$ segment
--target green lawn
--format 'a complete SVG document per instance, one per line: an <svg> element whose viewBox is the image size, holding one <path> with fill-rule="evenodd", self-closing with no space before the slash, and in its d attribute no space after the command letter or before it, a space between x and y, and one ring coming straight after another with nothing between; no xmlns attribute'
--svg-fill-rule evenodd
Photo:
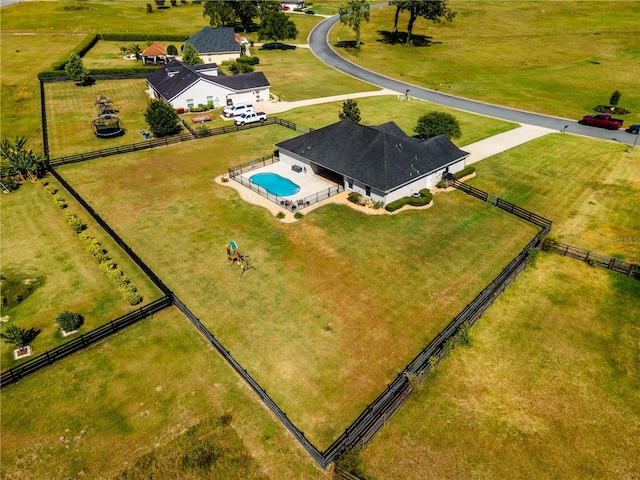
<svg viewBox="0 0 640 480"><path fill-rule="evenodd" d="M229 464L221 453L232 442L238 454L253 457L249 462L258 465L263 478L295 478L316 479L325 478L310 458L223 361L207 342L177 309L167 309L87 350L33 375L2 391L2 446L1 465L3 477L39 480L45 478L109 478L133 465L143 455L153 451L160 460L171 458L171 452L164 454L167 448L195 459L204 449L206 442L195 448L189 438L181 438L191 433L191 428L201 424L205 430L209 419L230 413L231 419L225 439L219 443L217 460L222 471L230 466L240 473L243 463ZM189 468L172 470L165 464L165 472L175 478L186 478L192 472Z"/></svg>
<svg viewBox="0 0 640 480"><path fill-rule="evenodd" d="M160 297L160 292L153 285L90 218L70 196L60 190L59 195L67 200L68 208L62 211L55 204L52 195L40 184L24 183L17 192L3 196L1 214L2 244L2 274L8 279L22 277L29 279L43 278L42 285L22 302L8 310L3 307L1 315L9 317L7 323L2 323L2 332L9 325L17 325L23 328L37 327L43 330L32 344L35 356L77 336L63 338L55 317L66 310L82 314L86 320L79 333L87 332L136 308L128 304L108 277L103 273L65 219L65 211L73 211L88 225L87 231L103 244L111 257L131 279L147 303ZM13 346L3 342L0 346L2 370L23 363L13 359Z"/></svg>
<svg viewBox="0 0 640 480"><path fill-rule="evenodd" d="M437 25L420 18L416 21L413 33L422 36L430 45L408 47L401 43L395 45L385 40L385 33L393 29L395 8L372 9L369 23L362 24L362 50L338 48L339 53L361 65L398 79L448 93L527 110L575 119L592 112L592 108L599 104L607 104L613 91L618 90L623 94L619 105L632 111L631 115L625 117L625 124L640 122L640 95L637 88L637 80L640 76L639 24L640 12L633 3L609 1L593 2L554 1L468 2L452 0L449 6L458 13L453 22ZM339 24L330 33L331 44L355 38L352 30ZM406 32L408 13L402 13L398 27L400 32Z"/></svg>
<svg viewBox="0 0 640 480"><path fill-rule="evenodd" d="M546 136L476 164L478 176L469 183L554 221L554 226L551 235L563 242L635 262L640 261L640 242L637 235L640 230L640 149L628 152L619 144L597 141L569 135L556 134Z"/></svg>
<svg viewBox="0 0 640 480"><path fill-rule="evenodd" d="M211 179L233 165L251 160L271 151L274 142L290 137L293 133L276 125L254 130L128 156L99 160L61 168L60 172L138 252L154 270L271 394L284 411L321 448L326 447L429 341L518 253L535 233L535 228L458 192L436 197L435 206L427 211L371 218L345 207L326 207L311 213L295 225L280 224L265 210L241 201L234 190L213 183ZM230 239L238 242L242 251L250 253L256 268L239 280L239 272L228 268L223 247ZM371 268L373 258L386 258L385 262ZM457 278L437 273L452 271L460 272ZM493 247L498 240L503 247L497 251ZM446 296L447 302L429 301Z"/></svg>
<svg viewBox="0 0 640 480"><path fill-rule="evenodd" d="M510 286L473 328L471 345L455 349L438 369L435 377L426 381L421 392L409 400L363 452L365 470L375 478L392 480L451 479L515 479L550 478L575 479L634 478L640 470L640 371L638 339L640 335L640 282L629 277L595 268L575 260L545 253Z"/></svg>

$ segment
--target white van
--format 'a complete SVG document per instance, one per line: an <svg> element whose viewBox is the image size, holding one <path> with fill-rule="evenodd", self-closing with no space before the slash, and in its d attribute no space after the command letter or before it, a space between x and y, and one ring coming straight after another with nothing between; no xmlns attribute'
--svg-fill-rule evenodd
<svg viewBox="0 0 640 480"><path fill-rule="evenodd" d="M245 113L252 112L255 110L252 104L237 104L232 106L228 107L223 110L223 115L226 117L234 117L239 116Z"/></svg>

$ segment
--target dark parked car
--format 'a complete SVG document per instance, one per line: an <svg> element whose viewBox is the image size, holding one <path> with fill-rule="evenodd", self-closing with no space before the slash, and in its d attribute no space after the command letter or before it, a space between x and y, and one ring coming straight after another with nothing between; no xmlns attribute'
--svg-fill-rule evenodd
<svg viewBox="0 0 640 480"><path fill-rule="evenodd" d="M314 15L315 13L315 11L313 10L308 10L304 12L306 13L304 14Z"/></svg>
<svg viewBox="0 0 640 480"><path fill-rule="evenodd" d="M636 134L639 132L640 132L640 124L633 124L631 125L630 125L628 129L627 129L629 133Z"/></svg>
<svg viewBox="0 0 640 480"><path fill-rule="evenodd" d="M270 43L267 43L262 46L261 49L266 50L272 50L276 49L287 50L291 50L296 49L296 46L292 45L290 45L278 42L274 42Z"/></svg>

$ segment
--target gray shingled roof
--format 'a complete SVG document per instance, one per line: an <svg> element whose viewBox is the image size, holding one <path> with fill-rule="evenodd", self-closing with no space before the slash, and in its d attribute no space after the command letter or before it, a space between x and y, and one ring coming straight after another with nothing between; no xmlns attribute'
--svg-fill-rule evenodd
<svg viewBox="0 0 640 480"><path fill-rule="evenodd" d="M240 45L235 39L235 32L232 27L214 28L207 26L186 40L185 44L192 44L200 55L209 54L235 52L240 53L241 49Z"/></svg>
<svg viewBox="0 0 640 480"><path fill-rule="evenodd" d="M236 92L241 91L267 87L270 85L263 72L256 72L227 76L220 72L217 76L207 75L199 72L203 69L203 65L190 65L174 60L147 76L148 81L156 91L160 93L165 100L170 101L182 92L201 79L211 83L219 85ZM174 76L169 76L169 72L174 73ZM210 68L214 65L210 64L206 66Z"/></svg>
<svg viewBox="0 0 640 480"><path fill-rule="evenodd" d="M457 148L446 136L442 135L426 140L419 140L407 135L392 121L374 128L347 121L341 121L301 136L275 144L279 148L299 155L323 167L359 181L380 191L387 192L415 179L442 168L465 157L469 154Z"/></svg>

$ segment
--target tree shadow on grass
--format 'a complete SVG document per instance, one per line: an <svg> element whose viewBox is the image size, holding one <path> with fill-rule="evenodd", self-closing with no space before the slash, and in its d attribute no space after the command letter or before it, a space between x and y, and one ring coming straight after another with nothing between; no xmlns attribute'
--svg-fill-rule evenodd
<svg viewBox="0 0 640 480"><path fill-rule="evenodd" d="M393 45L406 43L407 36L407 32L394 32L382 30L378 30L378 34L382 37L376 41L383 43ZM419 47L426 47L442 43L440 42L434 42L430 36L411 34L411 45Z"/></svg>
<svg viewBox="0 0 640 480"><path fill-rule="evenodd" d="M356 41L354 40L346 40L342 41L339 41L334 44L336 48L349 48L356 49ZM365 44L362 42L360 42L360 46L362 46Z"/></svg>

